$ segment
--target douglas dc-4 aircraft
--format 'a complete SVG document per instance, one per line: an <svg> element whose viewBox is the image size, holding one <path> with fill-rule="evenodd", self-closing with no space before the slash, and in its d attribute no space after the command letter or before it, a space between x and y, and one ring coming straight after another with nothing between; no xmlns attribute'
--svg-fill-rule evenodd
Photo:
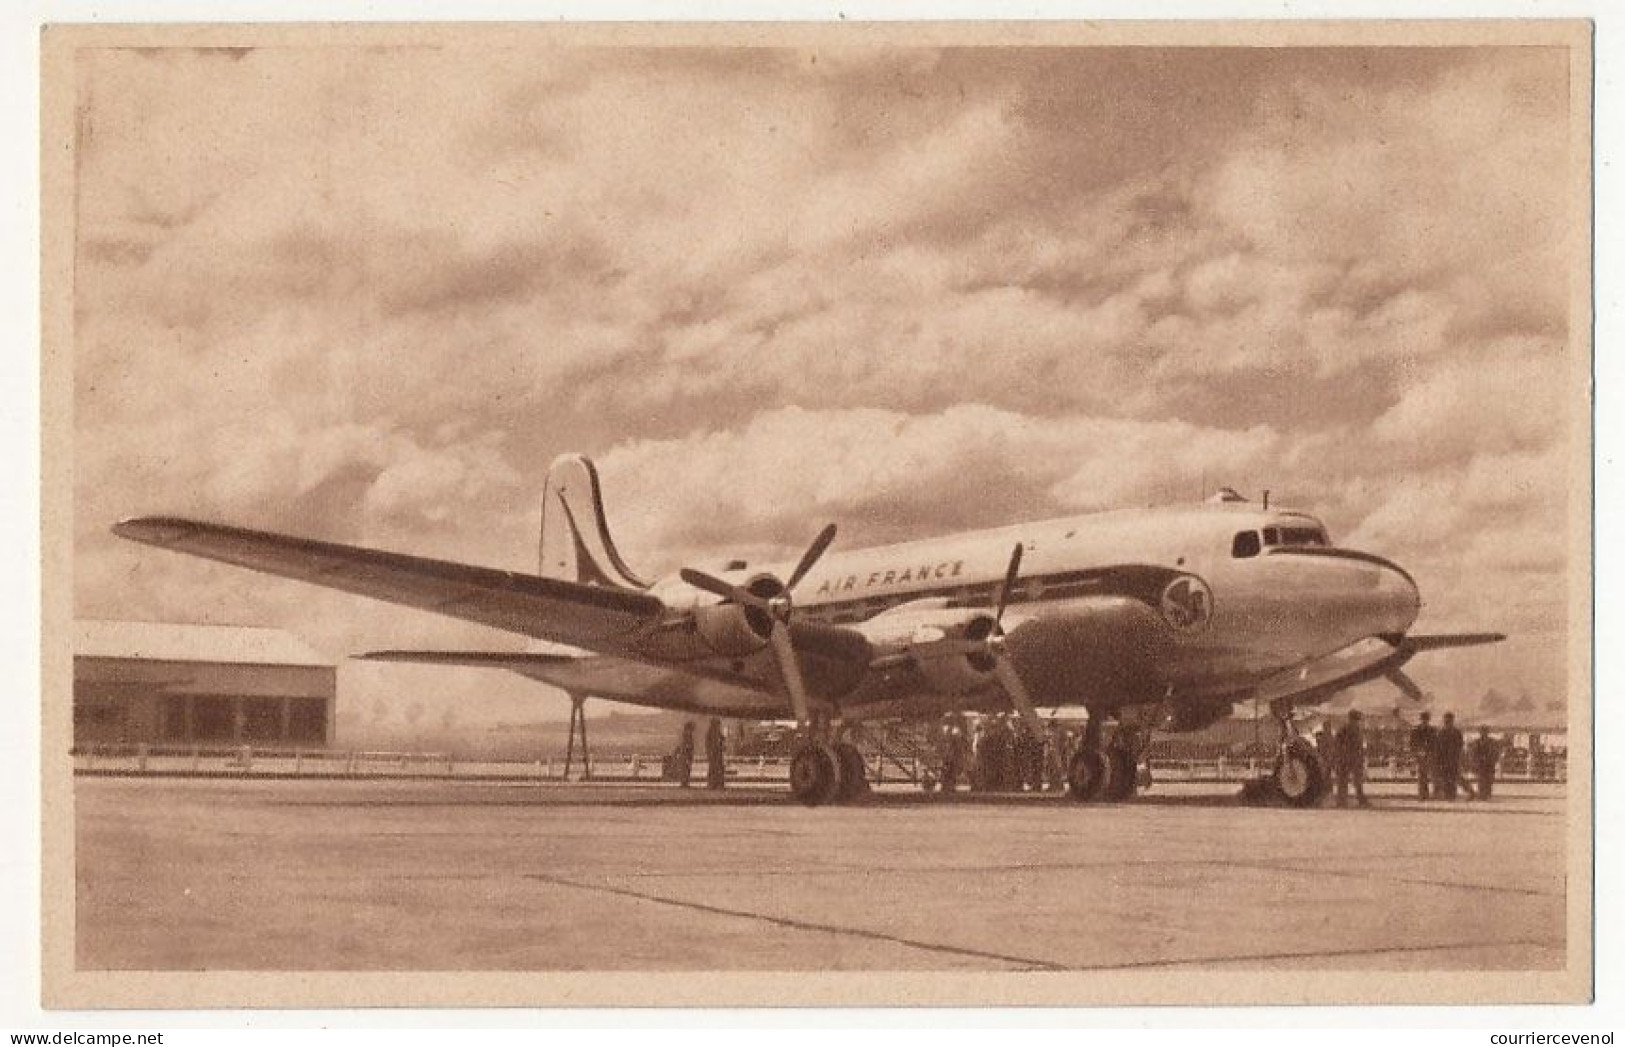
<svg viewBox="0 0 1625 1047"><path fill-rule="evenodd" d="M1402 668L1418 652L1503 640L1495 633L1410 635L1421 601L1411 574L1379 555L1333 546L1319 520L1301 513L1256 506L1227 491L1205 503L1176 508L1114 511L827 555L836 527L826 526L796 563L755 567L736 561L713 573L684 568L678 577L650 586L631 571L609 537L596 469L586 457L566 455L553 462L544 489L538 574L521 574L178 518L144 517L118 523L114 533L131 540L482 624L570 648L540 653L385 650L365 658L507 669L580 695L731 718L794 719L801 730L789 773L792 794L811 804L851 797L865 787L863 759L842 728L864 720L935 719L951 711L1015 711L1037 727L1036 706L1083 706L1089 711L1085 736L1067 771L1068 791L1076 800L1129 799L1152 728L1194 730L1223 718L1239 701L1266 701L1282 729L1274 785L1289 804L1312 805L1326 791L1325 773L1290 719L1295 706L1315 703L1358 683L1385 677L1412 699L1422 696Z"/></svg>

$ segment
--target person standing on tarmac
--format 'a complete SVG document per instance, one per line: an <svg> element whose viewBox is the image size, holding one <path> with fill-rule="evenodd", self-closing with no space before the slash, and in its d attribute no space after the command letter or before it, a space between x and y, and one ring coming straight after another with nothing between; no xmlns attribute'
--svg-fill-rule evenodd
<svg viewBox="0 0 1625 1047"><path fill-rule="evenodd" d="M1056 714L1052 713L1044 735L1043 750L1045 788L1049 791L1061 791L1065 778L1065 766L1066 728L1056 720Z"/></svg>
<svg viewBox="0 0 1625 1047"><path fill-rule="evenodd" d="M989 738L985 717L978 716L971 742L971 761L969 779L969 787L971 792L982 792L988 789L988 770L990 766L989 753Z"/></svg>
<svg viewBox="0 0 1625 1047"><path fill-rule="evenodd" d="M710 720L705 741L707 760L707 788L712 789L721 789L725 788L726 766L726 735L720 718L714 717Z"/></svg>
<svg viewBox="0 0 1625 1047"><path fill-rule="evenodd" d="M1335 740L1332 731L1328 722L1322 724L1313 734L1315 749L1325 775L1327 779L1335 781L1335 771L1336 765Z"/></svg>
<svg viewBox="0 0 1625 1047"><path fill-rule="evenodd" d="M1411 730L1409 738L1409 749L1416 762L1418 781L1418 797L1423 800L1429 800L1434 769L1433 764L1438 730L1430 723L1430 712L1422 711L1419 716L1419 723Z"/></svg>
<svg viewBox="0 0 1625 1047"><path fill-rule="evenodd" d="M1028 723L1024 717L1015 721L1015 746L1017 770L1015 788L1020 791L1039 791L1042 787L1042 742L1038 734Z"/></svg>
<svg viewBox="0 0 1625 1047"><path fill-rule="evenodd" d="M940 787L942 792L949 793L956 791L959 780L964 773L968 744L965 734L965 724L957 717L951 715L945 718L940 737L941 778Z"/></svg>
<svg viewBox="0 0 1625 1047"><path fill-rule="evenodd" d="M1464 745L1463 735L1456 726L1453 712L1445 712L1435 742L1433 767L1437 788L1446 800L1455 800L1458 786L1461 776L1461 761Z"/></svg>
<svg viewBox="0 0 1625 1047"><path fill-rule="evenodd" d="M982 776L984 790L991 792L1003 791L1005 781L1008 746L999 716L995 714L987 718L984 724L984 732L978 761Z"/></svg>
<svg viewBox="0 0 1625 1047"><path fill-rule="evenodd" d="M671 757L672 770L671 777L682 787L687 788L690 784L695 748L695 725L693 721L687 721L683 727L678 744Z"/></svg>
<svg viewBox="0 0 1625 1047"><path fill-rule="evenodd" d="M1501 743L1490 734L1490 729L1487 725L1480 727L1478 736L1469 747L1469 756L1477 782L1477 799L1487 801L1491 798L1498 762L1501 752Z"/></svg>
<svg viewBox="0 0 1625 1047"><path fill-rule="evenodd" d="M1365 742L1362 723L1363 715L1357 708L1348 713L1347 722L1338 732L1335 739L1336 763L1336 797L1339 808L1346 806L1349 783L1352 781L1359 806L1365 807L1370 805L1364 793L1365 771Z"/></svg>
<svg viewBox="0 0 1625 1047"><path fill-rule="evenodd" d="M994 753L994 790L1002 792L1020 788L1016 752L1016 736L1008 716L1001 713L995 721L994 736L995 740Z"/></svg>

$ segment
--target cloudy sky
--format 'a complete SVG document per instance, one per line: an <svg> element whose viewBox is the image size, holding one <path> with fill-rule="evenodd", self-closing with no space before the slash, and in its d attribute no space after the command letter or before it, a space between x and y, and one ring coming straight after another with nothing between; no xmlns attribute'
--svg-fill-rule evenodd
<svg viewBox="0 0 1625 1047"><path fill-rule="evenodd" d="M1564 695L1566 481L1586 407L1571 392L1570 260L1575 256L1566 52L1557 49L617 49L478 46L83 51L80 58L74 458L77 614L284 625L333 658L376 645L499 646L482 630L117 542L107 526L137 512L181 513L524 570L534 568L539 487L552 456L575 449L597 458L615 534L640 574L727 555L790 554L832 519L848 546L1095 509L1196 499L1204 479L1316 511L1341 543L1386 554L1411 567L1425 591L1424 629L1505 629L1509 644L1416 662L1420 682L1458 706L1490 687L1551 702ZM404 690L522 710L538 690L488 674L349 665L344 686L380 708Z"/></svg>

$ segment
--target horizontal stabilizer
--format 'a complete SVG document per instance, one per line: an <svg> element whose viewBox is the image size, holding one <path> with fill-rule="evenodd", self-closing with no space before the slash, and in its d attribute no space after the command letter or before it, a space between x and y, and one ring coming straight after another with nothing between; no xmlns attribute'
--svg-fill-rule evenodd
<svg viewBox="0 0 1625 1047"><path fill-rule="evenodd" d="M1405 636L1402 642L1404 646L1417 653L1434 650L1489 644L1504 641L1507 636L1502 633L1488 632L1480 633L1413 635Z"/></svg>

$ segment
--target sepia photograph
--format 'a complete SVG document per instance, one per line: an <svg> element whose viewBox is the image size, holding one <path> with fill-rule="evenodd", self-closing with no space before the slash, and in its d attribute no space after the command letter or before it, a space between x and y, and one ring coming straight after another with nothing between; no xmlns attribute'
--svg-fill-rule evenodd
<svg viewBox="0 0 1625 1047"><path fill-rule="evenodd" d="M1591 26L1586 22L48 26L43 36L44 998L48 1007L1578 1003L1592 998Z"/></svg>

